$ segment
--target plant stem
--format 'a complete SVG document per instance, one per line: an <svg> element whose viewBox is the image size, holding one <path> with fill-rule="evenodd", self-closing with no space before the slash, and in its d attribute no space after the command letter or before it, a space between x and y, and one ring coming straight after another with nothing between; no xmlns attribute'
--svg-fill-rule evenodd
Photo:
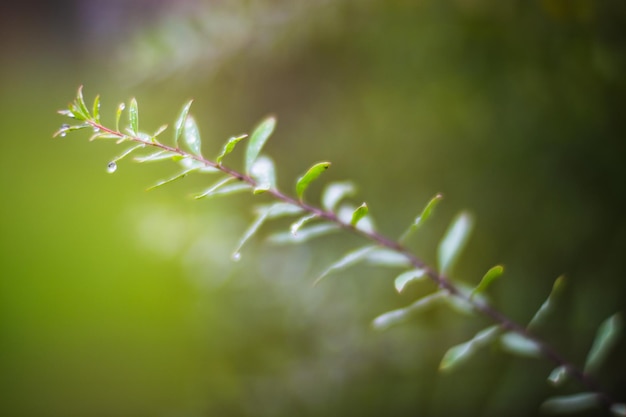
<svg viewBox="0 0 626 417"><path fill-rule="evenodd" d="M509 318L498 310L465 294L445 277L429 266L398 242L373 231L365 231L343 221L334 213L306 203L282 192L276 188L265 191L278 200L299 207L309 213L333 223L341 228L358 235L403 255L407 258L413 267L424 270L426 275L441 289L471 305L474 309L498 324L504 330L513 332L535 343L542 355L557 366L561 366L565 368L568 374L576 379L589 390L597 394L605 405L609 407L615 403L612 397L602 389L594 379L565 358L552 347L532 333L525 327ZM90 119L85 122L97 130L119 137L122 140L127 140L153 147L195 160L207 166L215 168L232 177L248 184L253 188L257 186L257 181L250 176L225 166L186 151L177 147L171 147L154 140L146 140L135 136L131 136L108 128Z"/></svg>

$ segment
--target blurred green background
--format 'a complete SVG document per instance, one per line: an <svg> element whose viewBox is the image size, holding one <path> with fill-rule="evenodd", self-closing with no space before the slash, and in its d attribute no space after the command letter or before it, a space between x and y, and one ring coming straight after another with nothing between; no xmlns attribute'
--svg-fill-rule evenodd
<svg viewBox="0 0 626 417"><path fill-rule="evenodd" d="M327 237L300 247L272 247L259 237L244 249L242 260L233 264L229 255L252 217L252 205L265 200L248 196L197 202L188 197L212 181L199 175L146 194L144 188L176 171L173 165L138 166L124 160L114 175L106 174L106 163L122 150L107 143L88 143L85 133L50 139L64 120L54 112L65 107L82 83L89 101L99 92L109 124L119 102L138 97L142 127L149 131L174 120L183 103L192 96L206 156L216 154L228 136L249 131L265 114L277 114L279 127L265 149L277 163L280 184L287 191L306 168L322 159L334 162L324 181L352 179L360 186L356 203L366 200L383 234L398 236L435 192L446 195L433 220L412 243L420 257L433 263L437 243L454 213L467 208L477 219L476 230L456 270L456 278L475 284L493 264L505 264L505 277L491 290L494 305L522 323L528 320L547 296L555 278L565 273L569 283L552 321L539 331L569 358L582 364L599 323L626 305L626 172L624 147L626 83L626 4L619 1L566 0L520 1L471 0L163 1L27 1L0 6L1 213L0 220L0 415L7 416L197 417L202 416L378 416L535 415L546 396L577 391L575 383L556 390L543 383L552 366L546 362L509 357L494 346L451 374L439 375L436 366L447 348L468 339L488 322L439 309L383 333L372 330L369 322L382 312L409 304L433 288L424 284L398 296L391 285L396 271L357 267L311 288L312 281L330 262L362 242L350 236ZM598 379L623 402L626 361L623 339ZM241 153L228 161L240 168Z"/></svg>

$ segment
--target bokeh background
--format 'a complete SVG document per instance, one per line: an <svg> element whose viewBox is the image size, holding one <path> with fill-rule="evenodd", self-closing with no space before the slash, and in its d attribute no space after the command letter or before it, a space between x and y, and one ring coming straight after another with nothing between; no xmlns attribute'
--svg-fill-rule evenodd
<svg viewBox="0 0 626 417"><path fill-rule="evenodd" d="M572 360L582 364L600 322L626 305L626 172L624 147L626 84L626 5L620 1L370 0L260 1L72 0L49 2L31 0L0 5L0 188L0 414L4 416L79 417L320 416L467 416L535 415L547 396L577 392L575 383L555 390L543 381L552 368L547 362L510 357L494 345L450 375L436 372L444 350L471 337L489 322L438 309L382 333L371 329L371 320L385 311L407 305L434 288L419 285L398 296L391 283L397 271L356 267L311 288L312 281L332 261L363 242L351 236L328 237L299 247L273 247L262 240L275 226L266 227L244 250L241 262L231 262L230 253L252 217L252 207L264 198L240 195L226 200L194 201L188 197L213 180L199 175L146 194L144 188L176 171L173 165L138 166L127 160L110 176L105 164L122 150L108 143L88 143L85 133L52 140L51 135L65 121L54 112L66 106L82 83L88 100L101 93L105 118L111 123L117 103L137 96L142 127L149 131L174 120L183 103L192 96L206 155L216 154L228 136L249 131L264 115L277 114L279 127L265 149L277 162L280 186L289 190L297 176L320 159L334 162L324 180L352 180L360 186L356 202L367 201L381 232L397 237L436 192L446 195L433 220L411 243L421 258L434 263L437 243L455 212L468 209L478 221L454 278L475 284L490 266L503 263L507 271L491 292L493 304L521 323L528 320L547 296L555 278L564 273L569 281L556 313L540 333ZM623 402L626 367L623 338L597 379ZM241 153L228 160L240 168ZM314 186L310 198L314 200L321 186Z"/></svg>

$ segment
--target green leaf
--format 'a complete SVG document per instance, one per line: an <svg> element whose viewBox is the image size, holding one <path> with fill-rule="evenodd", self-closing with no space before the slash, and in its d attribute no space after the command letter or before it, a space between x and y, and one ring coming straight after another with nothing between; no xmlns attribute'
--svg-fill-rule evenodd
<svg viewBox="0 0 626 417"><path fill-rule="evenodd" d="M139 163L152 162L174 159L172 158L176 155L168 151L162 150L143 156L135 157L134 160Z"/></svg>
<svg viewBox="0 0 626 417"><path fill-rule="evenodd" d="M410 260L404 255L394 250L380 247L376 247L370 251L365 255L365 259L369 265L392 267L399 267L403 268L411 265Z"/></svg>
<svg viewBox="0 0 626 417"><path fill-rule="evenodd" d="M184 140L187 146L192 153L198 156L201 156L201 141L198 127L193 116L189 115L186 120L184 129L183 134Z"/></svg>
<svg viewBox="0 0 626 417"><path fill-rule="evenodd" d="M346 181L347 182L335 182L330 184L326 186L322 195L322 205L324 209L331 212L335 210L336 206L344 197L353 195L356 191L354 184Z"/></svg>
<svg viewBox="0 0 626 417"><path fill-rule="evenodd" d="M373 320L372 325L376 330L385 330L392 326L406 321L415 315L428 309L434 306L447 296L444 292L439 291L422 298L418 300L409 306L404 308L390 311L383 314L377 317Z"/></svg>
<svg viewBox="0 0 626 417"><path fill-rule="evenodd" d="M394 285L398 293L402 292L403 290L409 283L414 282L421 280L426 277L426 270L422 269L412 269L401 274L396 277L394 281Z"/></svg>
<svg viewBox="0 0 626 417"><path fill-rule="evenodd" d="M319 177L321 173L328 169L331 164L330 162L322 162L316 164L309 169L303 176L299 178L296 184L296 192L300 200L302 200L304 192L308 187L310 183Z"/></svg>
<svg viewBox="0 0 626 417"><path fill-rule="evenodd" d="M304 211L301 207L294 205L290 203L281 202L277 202L267 206L268 205L259 207L259 210L264 210L268 208L271 208L268 218L273 219L282 217L293 216L303 213Z"/></svg>
<svg viewBox="0 0 626 417"><path fill-rule="evenodd" d="M186 122L190 108L194 100L189 100L183 107L179 116L175 122L174 141L174 145L177 149L179 146L179 141L182 135L186 125Z"/></svg>
<svg viewBox="0 0 626 417"><path fill-rule="evenodd" d="M454 310L459 313L467 315L474 315L476 312L474 304L480 304L478 303L486 304L486 298L481 294L477 295L473 303L469 302L468 300L470 296L472 289L469 285L456 280L454 284L461 296L455 296L451 294L444 299L445 303ZM441 291L448 293L445 289Z"/></svg>
<svg viewBox="0 0 626 417"><path fill-rule="evenodd" d="M622 403L616 403L611 405L610 410L613 415L619 417L626 417L626 404Z"/></svg>
<svg viewBox="0 0 626 417"><path fill-rule="evenodd" d="M591 373L596 371L606 358L612 349L616 345L622 329L622 322L621 315L617 313L605 320L599 327L592 346L588 354L584 368L584 373Z"/></svg>
<svg viewBox="0 0 626 417"><path fill-rule="evenodd" d="M344 223L350 223L352 219L354 213L355 207L349 204L344 204L340 206L336 216ZM372 233L375 229L373 220L371 214L368 214L360 220L356 226L355 225L356 229L360 230L367 233Z"/></svg>
<svg viewBox="0 0 626 417"><path fill-rule="evenodd" d="M158 182L152 186L146 189L146 191L149 191L162 186L164 185L183 178L185 177L191 172L195 171L198 168L193 168L184 171L168 179L164 180L162 180Z"/></svg>
<svg viewBox="0 0 626 417"><path fill-rule="evenodd" d="M138 107L137 102L135 98L132 98L130 102L129 111L129 120L130 128L134 135L137 135L139 131L138 126Z"/></svg>
<svg viewBox="0 0 626 417"><path fill-rule="evenodd" d="M416 217L414 221L411 225L405 232L399 240L402 242L406 240L409 236L426 222L431 215L435 208L443 197L441 194L438 194L432 198L423 209L421 213Z"/></svg>
<svg viewBox="0 0 626 417"><path fill-rule="evenodd" d="M185 169L192 169L197 170L202 173L221 173L222 171L212 166L208 165L204 162L198 160L188 156L174 155L173 158L174 160L179 162Z"/></svg>
<svg viewBox="0 0 626 417"><path fill-rule="evenodd" d="M251 187L246 183L239 182L229 185L225 185L215 189L209 193L205 191L201 196L196 196L195 199L202 198L206 198L218 196L223 196L230 195L245 191L249 191Z"/></svg>
<svg viewBox="0 0 626 417"><path fill-rule="evenodd" d="M290 232L275 233L269 237L268 241L274 244L294 244L306 242L314 238L320 237L340 230L337 225L330 223L323 223L299 229L296 235L294 235Z"/></svg>
<svg viewBox="0 0 626 417"><path fill-rule="evenodd" d="M369 245L355 250L350 251L337 261L332 264L314 281L314 286L331 273L337 271L342 270L366 259L366 255L371 251L378 247L373 245Z"/></svg>
<svg viewBox="0 0 626 417"><path fill-rule="evenodd" d="M473 299L477 295L485 292L492 282L501 276L505 269L500 265L498 265L493 267L489 270L487 272L483 277L478 285L472 292L469 299Z"/></svg>
<svg viewBox="0 0 626 417"><path fill-rule="evenodd" d="M206 198L206 197L215 195L215 192L220 188L227 184L235 179L234 177L228 176L227 176L214 184L202 193L195 196L193 197L196 199Z"/></svg>
<svg viewBox="0 0 626 417"><path fill-rule="evenodd" d="M469 341L455 346L449 349L445 354L440 363L439 368L440 371L449 371L468 359L480 348L491 342L501 330L498 325L495 325L482 330L478 333Z"/></svg>
<svg viewBox="0 0 626 417"><path fill-rule="evenodd" d="M461 212L454 220L449 227L444 237L440 243L438 249L438 260L440 273L447 276L451 271L462 250L467 242L473 226L473 221L469 213Z"/></svg>
<svg viewBox="0 0 626 417"><path fill-rule="evenodd" d="M82 91L83 87L82 84L78 89L77 96L76 100L77 108L82 116L86 119L90 119L90 115L85 103Z"/></svg>
<svg viewBox="0 0 626 417"><path fill-rule="evenodd" d="M316 218L317 218L317 214L310 214L302 217L295 222L291 224L290 229L290 233L295 237L298 233L298 231L302 226Z"/></svg>
<svg viewBox="0 0 626 417"><path fill-rule="evenodd" d="M503 348L511 353L526 357L537 358L541 357L541 351L540 347L536 342L525 337L517 333L509 332L501 336L500 341Z"/></svg>
<svg viewBox="0 0 626 417"><path fill-rule="evenodd" d="M70 103L68 107L72 117L77 120L84 121L88 120L89 116L84 113L80 108L76 102L74 103Z"/></svg>
<svg viewBox="0 0 626 417"><path fill-rule="evenodd" d="M125 103L120 103L117 108L116 113L116 117L115 121L116 131L120 133L119 124L123 110L125 109Z"/></svg>
<svg viewBox="0 0 626 417"><path fill-rule="evenodd" d="M601 395L598 393L587 392L579 394L553 397L545 401L541 406L541 410L546 413L555 414L565 414L578 413L599 407L602 404Z"/></svg>
<svg viewBox="0 0 626 417"><path fill-rule="evenodd" d="M100 97L101 96L97 95L94 100L93 107L93 113L92 111L94 121L98 123L100 123Z"/></svg>
<svg viewBox="0 0 626 417"><path fill-rule="evenodd" d="M157 137L167 129L168 125L167 124L159 127L156 132L152 135L151 140L153 142L155 142Z"/></svg>
<svg viewBox="0 0 626 417"><path fill-rule="evenodd" d="M128 149L118 156L114 158L111 162L116 162L124 158L133 152L137 150L145 147L145 145L143 144L139 144L134 146L133 146Z"/></svg>
<svg viewBox="0 0 626 417"><path fill-rule="evenodd" d="M567 379L568 375L567 367L565 366L558 366L551 372L548 378L548 381L554 386L559 386L563 384Z"/></svg>
<svg viewBox="0 0 626 417"><path fill-rule="evenodd" d="M216 164L221 165L223 158L227 155L231 153L234 149L238 142L249 136L246 134L245 134L235 137L231 137L228 141L224 146L220 154L216 159Z"/></svg>
<svg viewBox="0 0 626 417"><path fill-rule="evenodd" d="M250 175L257 183L254 189L254 194L258 194L276 188L276 179L274 163L269 157L261 155L254 162L250 171Z"/></svg>
<svg viewBox="0 0 626 417"><path fill-rule="evenodd" d="M534 315L527 326L528 330L529 329L533 328L542 323L554 308L555 301L557 297L562 291L565 285L565 276L559 276L555 281L552 288L551 292L546 300L540 307Z"/></svg>
<svg viewBox="0 0 626 417"><path fill-rule="evenodd" d="M250 173L253 165L266 141L270 137L274 130L276 123L276 119L273 117L269 117L264 120L254 129L247 147L245 158L245 167L246 173Z"/></svg>
<svg viewBox="0 0 626 417"><path fill-rule="evenodd" d="M90 126L87 124L78 125L72 126L65 124L58 130L53 134L53 138L59 136L63 137L68 133L73 131L85 129L86 128Z"/></svg>
<svg viewBox="0 0 626 417"><path fill-rule="evenodd" d="M271 210L271 207L266 210L259 212L255 220L244 233L237 246L233 252L232 257L233 261L239 261L241 257L240 251L243 246L259 229L266 220Z"/></svg>
<svg viewBox="0 0 626 417"><path fill-rule="evenodd" d="M366 203L365 202L360 206L353 212L352 217L350 223L352 226L356 226L358 222L368 214L368 207Z"/></svg>

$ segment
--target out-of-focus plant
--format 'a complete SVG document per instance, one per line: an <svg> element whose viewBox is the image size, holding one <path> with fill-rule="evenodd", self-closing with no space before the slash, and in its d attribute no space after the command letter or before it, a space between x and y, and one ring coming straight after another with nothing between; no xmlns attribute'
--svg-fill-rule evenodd
<svg viewBox="0 0 626 417"><path fill-rule="evenodd" d="M612 315L601 324L582 368L569 361L533 331L548 318L565 283L565 277L557 278L550 294L527 325L521 325L490 305L486 293L491 284L502 276L504 268L499 265L492 267L473 288L451 278L453 268L472 231L473 219L469 213L461 212L452 222L439 244L437 268L428 265L406 248L405 243L427 221L442 198L439 194L433 197L401 236L396 239L387 237L377 231L366 203L356 206L345 201L357 191L350 181L329 183L322 194L320 206L312 204L305 199L307 188L331 166L330 162L319 162L310 167L295 183L295 196L277 188L275 165L271 158L261 153L264 145L275 129L276 119L268 116L251 133L231 137L214 159L203 156L198 126L190 113L191 101L184 105L174 125L173 141L167 144L158 140L168 126L163 126L151 135L140 130L138 105L135 99L119 105L115 114L115 127L109 127L101 123L99 95L88 108L80 87L76 99L61 114L73 119L74 124L65 124L55 133L54 137L64 137L70 132L87 129L94 130L90 140L107 140L130 146L108 163L106 169L110 174L117 170L119 161L132 155L135 161L141 163L164 161L176 162L182 168L176 175L158 182L147 189L153 189L195 173L214 175L219 178L194 198L201 199L245 192L269 195L273 202L256 207L256 218L244 234L232 255L234 261L240 260L242 247L267 221L282 218L295 218L288 231L273 233L268 240L280 244L298 244L321 236L343 231L361 236L368 243L345 254L327 268L313 283L318 283L329 275L359 263L363 263L402 270L393 282L397 291L401 292L412 283L428 279L436 285L436 291L419 299L407 307L387 312L375 318L372 324L375 329L382 330L406 321L420 312L439 304L447 306L463 314L481 314L489 318L494 324L480 331L469 341L452 347L444 354L439 367L442 372L449 372L471 357L482 347L496 343L510 353L527 357L542 357L556 366L546 379L556 387L569 379L578 380L583 390L576 394L549 398L541 405L544 411L552 413L570 413L603 406L616 416L626 416L626 404L620 403L598 385L594 376L621 334L622 320L620 313ZM235 149L246 138L248 143L244 156L244 168L241 172L224 165L224 161ZM120 119L128 106L128 127L120 129Z"/></svg>

